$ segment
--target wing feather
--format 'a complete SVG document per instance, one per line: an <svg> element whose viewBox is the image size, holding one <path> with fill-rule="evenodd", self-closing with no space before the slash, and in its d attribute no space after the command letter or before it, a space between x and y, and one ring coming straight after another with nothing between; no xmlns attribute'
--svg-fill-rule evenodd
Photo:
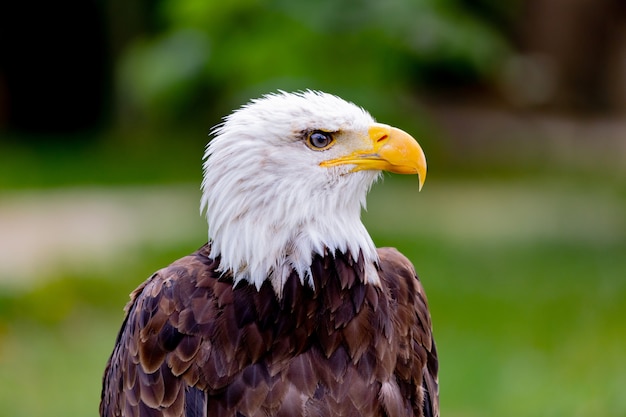
<svg viewBox="0 0 626 417"><path fill-rule="evenodd" d="M206 392L190 387L199 382L200 374L194 365L201 348L210 349L209 342L199 335L202 325L214 320L219 322L215 299L209 300L210 288L198 288L196 280L197 271L212 270L212 265L205 266L207 259L202 249L197 252L178 261L153 275L134 291L126 308L126 317L117 338L115 347L105 371L100 409L101 416L180 416L186 409L187 415L206 415L206 411L198 414L198 410L206 409Z"/></svg>

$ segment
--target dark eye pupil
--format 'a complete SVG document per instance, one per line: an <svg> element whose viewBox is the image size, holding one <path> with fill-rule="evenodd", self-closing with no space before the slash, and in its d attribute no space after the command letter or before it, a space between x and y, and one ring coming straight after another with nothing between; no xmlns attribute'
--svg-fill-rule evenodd
<svg viewBox="0 0 626 417"><path fill-rule="evenodd" d="M315 132L310 135L310 144L315 147L320 148L322 148L326 146L331 142L331 138L329 134L324 132Z"/></svg>

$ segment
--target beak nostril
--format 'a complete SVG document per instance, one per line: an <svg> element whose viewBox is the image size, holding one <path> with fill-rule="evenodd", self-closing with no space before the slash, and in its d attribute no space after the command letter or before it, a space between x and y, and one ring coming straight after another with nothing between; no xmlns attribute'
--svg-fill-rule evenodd
<svg viewBox="0 0 626 417"><path fill-rule="evenodd" d="M388 135L384 135L378 139L377 142L379 143L387 139L388 137Z"/></svg>

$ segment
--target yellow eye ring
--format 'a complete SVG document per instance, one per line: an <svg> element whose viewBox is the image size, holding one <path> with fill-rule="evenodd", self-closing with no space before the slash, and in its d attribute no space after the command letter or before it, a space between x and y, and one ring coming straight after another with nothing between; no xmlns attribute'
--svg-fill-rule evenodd
<svg viewBox="0 0 626 417"><path fill-rule="evenodd" d="M309 148L316 151L322 151L327 149L331 147L335 143L335 139L331 133L317 130L312 132L307 136L306 143Z"/></svg>

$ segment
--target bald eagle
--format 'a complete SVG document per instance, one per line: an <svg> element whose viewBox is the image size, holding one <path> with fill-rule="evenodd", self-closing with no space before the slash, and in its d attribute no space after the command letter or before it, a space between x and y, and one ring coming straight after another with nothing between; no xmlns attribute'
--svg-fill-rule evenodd
<svg viewBox="0 0 626 417"><path fill-rule="evenodd" d="M378 123L362 108L327 93L307 91L295 93L274 93L252 101L225 118L214 130L205 154L201 204L209 223L209 242L194 253L157 272L134 291L105 372L100 407L100 416L388 416L438 416L438 362L425 293L409 260L393 248L377 249L359 217L368 190L383 171L418 175L420 190L426 175L425 155L416 141L402 130Z"/></svg>

